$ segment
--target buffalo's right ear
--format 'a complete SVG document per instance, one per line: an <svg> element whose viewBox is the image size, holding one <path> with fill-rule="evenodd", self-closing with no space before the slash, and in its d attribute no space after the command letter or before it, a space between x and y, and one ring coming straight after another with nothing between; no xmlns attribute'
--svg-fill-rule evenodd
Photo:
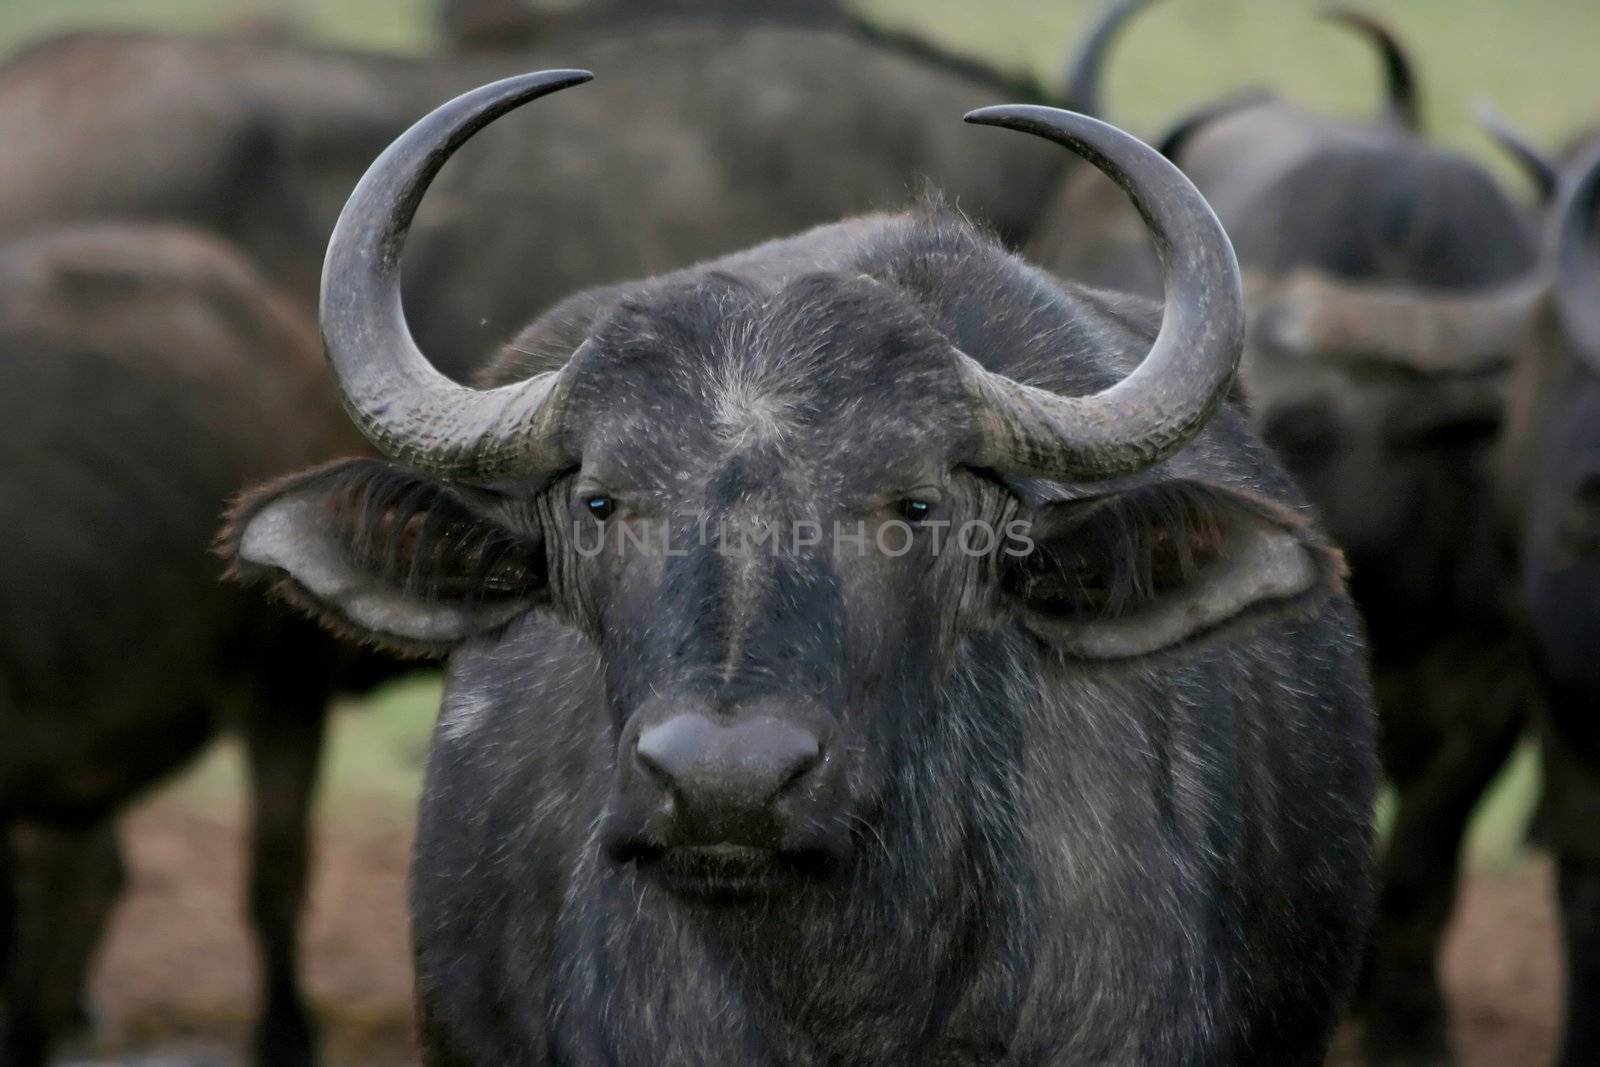
<svg viewBox="0 0 1600 1067"><path fill-rule="evenodd" d="M232 507L218 545L237 579L269 583L273 590L339 632L414 655L442 655L467 638L502 625L542 600L546 587L546 563L541 540L517 534L490 519L459 491L389 462L363 459L342 461L280 480L244 494Z"/></svg>

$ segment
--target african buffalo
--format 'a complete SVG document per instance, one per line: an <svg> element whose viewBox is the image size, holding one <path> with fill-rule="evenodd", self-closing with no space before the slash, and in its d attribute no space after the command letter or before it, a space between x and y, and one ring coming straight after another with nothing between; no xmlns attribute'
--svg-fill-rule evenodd
<svg viewBox="0 0 1600 1067"><path fill-rule="evenodd" d="M1539 429L1538 458L1523 530L1521 588L1536 646L1544 695L1544 796L1539 819L1544 839L1555 849L1559 863L1559 891L1568 969L1567 1026L1560 1064L1571 1067L1600 1061L1600 669L1595 656L1600 647L1600 312L1600 245L1594 229L1600 213L1600 145L1592 144L1568 171L1554 212L1556 285L1537 366L1539 413L1531 422Z"/></svg>
<svg viewBox="0 0 1600 1067"><path fill-rule="evenodd" d="M1600 645L1600 315L1600 247L1595 228L1600 212L1600 136L1583 135L1556 158L1548 158L1495 117L1490 120L1498 139L1520 157L1547 201L1546 271L1551 291L1518 353L1501 464L1504 506L1516 519L1520 550L1519 587L1542 690L1541 739L1543 794L1535 822L1536 836L1556 854L1567 967L1566 1026L1560 1065L1570 1067L1600 1061L1600 675L1594 656Z"/></svg>
<svg viewBox="0 0 1600 1067"><path fill-rule="evenodd" d="M296 979L296 928L306 887L307 815L327 702L335 691L363 688L389 670L387 658L344 648L309 624L219 580L223 567L212 551L215 525L229 497L246 484L314 462L365 451L325 378L314 327L233 251L208 237L175 228L101 224L48 232L0 247L0 516L9 544L0 599L0 1002L0 1064L28 1067L43 1063L54 1033L75 1008L81 977L121 875L110 820L125 803L185 763L228 725L242 734L255 790L249 906L264 966L258 1062L275 1066L309 1063L313 1030Z"/></svg>
<svg viewBox="0 0 1600 1067"><path fill-rule="evenodd" d="M1477 163L1426 142L1416 131L1415 81L1395 39L1370 19L1345 12L1339 16L1380 41L1389 73L1390 105L1378 121L1334 120L1270 98L1236 97L1181 122L1163 144L1212 204L1239 253L1252 325L1239 379L1253 424L1279 453L1351 561L1351 590L1367 624L1382 722L1380 751L1400 801L1386 856L1364 995L1367 1052L1373 1063L1434 1061L1449 1056L1435 958L1453 901L1467 816L1520 737L1532 688L1507 577L1509 533L1495 509L1494 463L1511 358L1541 298L1535 237L1522 214ZM1089 174L1069 178L1078 198L1057 201L1062 214L1037 232L1029 250L1068 277L1148 290L1154 262L1144 239L1102 207L1104 188L1085 199Z"/></svg>
<svg viewBox="0 0 1600 1067"><path fill-rule="evenodd" d="M861 26L804 26L709 18L635 21L562 36L560 55L619 72L586 100L553 116L523 116L461 153L419 221L408 264L408 299L429 353L448 374L462 379L530 318L574 289L679 266L806 226L900 202L925 175L935 174L960 208L1018 241L1035 219L1039 202L1063 171L1061 156L1025 139L958 137L928 118L1001 97L1044 99L1045 92L900 35L867 33ZM35 45L0 67L0 234L89 217L177 221L218 232L249 252L275 282L312 306L321 255L338 212L364 167L417 114L469 86L550 63L538 50L411 60L237 37L193 38L99 33L75 35ZM525 278L511 233L544 249L547 271ZM562 145L560 168L541 168L524 147L532 141Z"/></svg>
<svg viewBox="0 0 1600 1067"><path fill-rule="evenodd" d="M430 758L412 877L421 1040L430 1064L1320 1063L1355 968L1367 916L1372 800L1371 712L1357 623L1330 550L1293 489L1224 398L1243 341L1244 313L1235 257L1205 202L1166 160L1114 128L1069 112L1019 105L974 111L968 120L1029 131L1074 149L1123 182L1168 254L1165 311L1057 283L939 207L854 218L664 276L575 295L508 346L480 391L434 373L409 331L398 295L401 252L414 211L451 150L506 111L589 76L554 70L485 86L437 110L388 148L354 192L330 243L322 303L327 350L356 423L392 459L325 466L246 496L224 538L240 570L343 630L402 649L448 655L448 687Z"/></svg>

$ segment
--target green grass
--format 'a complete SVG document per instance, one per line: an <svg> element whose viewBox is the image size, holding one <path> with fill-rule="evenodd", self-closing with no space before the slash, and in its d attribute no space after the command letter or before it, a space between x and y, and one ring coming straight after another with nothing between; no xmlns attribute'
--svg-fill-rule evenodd
<svg viewBox="0 0 1600 1067"><path fill-rule="evenodd" d="M1538 754L1534 744L1530 742L1521 747L1493 785L1486 801L1479 809L1469 830L1468 864L1477 869L1502 869L1513 865L1527 857L1530 851L1526 841L1526 830L1539 792Z"/></svg>
<svg viewBox="0 0 1600 1067"><path fill-rule="evenodd" d="M432 42L431 14L434 0L0 0L0 52L39 37L67 30L89 28L153 29L201 32L222 29L257 20L273 20L297 27L314 39L339 44L395 51L420 51Z"/></svg>
<svg viewBox="0 0 1600 1067"><path fill-rule="evenodd" d="M1264 83L1319 109L1360 114L1374 108L1382 81L1372 51L1346 31L1315 21L1307 0L1168 0L1141 14L1115 53L1105 88L1111 119L1140 132L1152 134L1194 103L1242 86ZM1439 137L1512 172L1471 124L1472 102L1488 97L1540 142L1551 145L1600 115L1600 4L1589 0L1366 0L1394 24L1414 54L1424 86L1429 126ZM430 46L432 0L0 0L0 53L49 33L88 26L206 31L262 17L290 20L315 40L389 50L418 51ZM408 816L420 781L421 760L438 701L438 681L424 677L395 685L336 716L326 774L325 806L334 817L360 806ZM858 0L860 8L886 24L915 30L948 46L1055 81L1077 32L1101 0ZM1522 856L1522 830L1537 789L1536 762L1526 749L1502 777L1474 825L1470 850L1475 866L1505 866ZM180 787L204 802L238 794L241 774L236 746L215 751Z"/></svg>

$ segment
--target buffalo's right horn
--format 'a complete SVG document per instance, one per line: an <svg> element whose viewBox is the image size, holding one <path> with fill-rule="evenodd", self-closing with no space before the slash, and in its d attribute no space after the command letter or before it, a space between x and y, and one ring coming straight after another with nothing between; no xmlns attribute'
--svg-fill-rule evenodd
<svg viewBox="0 0 1600 1067"><path fill-rule="evenodd" d="M1565 182L1552 217L1555 271L1555 304L1563 325L1585 361L1600 372L1600 242L1596 234L1597 213L1600 209L1600 146L1586 153L1571 172L1572 178Z"/></svg>
<svg viewBox="0 0 1600 1067"><path fill-rule="evenodd" d="M335 227L325 260L321 296L321 322L325 347L350 414L361 432L389 457L447 477L487 479L553 470L562 464L559 427L560 370L488 391L458 385L437 371L417 347L407 324L401 301L400 260L407 233L424 192L443 165L464 142L499 116L539 97L591 79L588 71L553 70L504 79L467 93L439 107L400 136L370 167L351 195Z"/></svg>

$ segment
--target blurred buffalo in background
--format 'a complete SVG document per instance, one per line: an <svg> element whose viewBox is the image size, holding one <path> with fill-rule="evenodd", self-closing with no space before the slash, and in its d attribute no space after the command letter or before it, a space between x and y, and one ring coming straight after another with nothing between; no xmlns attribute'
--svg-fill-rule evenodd
<svg viewBox="0 0 1600 1067"><path fill-rule="evenodd" d="M1519 350L1502 457L1503 504L1519 532L1519 586L1542 694L1541 747L1544 790L1535 823L1536 835L1555 853L1567 969L1566 1026L1560 1063L1564 1067L1600 1062L1600 372L1600 135L1588 130L1551 158L1489 110L1484 124L1528 174L1542 200L1550 296Z"/></svg>
<svg viewBox="0 0 1600 1067"><path fill-rule="evenodd" d="M1251 327L1239 387L1253 421L1307 491L1351 563L1351 588L1368 627L1380 710L1383 765L1398 794L1362 999L1367 1056L1373 1064L1432 1062L1449 1056L1436 956L1453 905L1467 818L1522 734L1532 687L1507 576L1513 532L1499 521L1494 463L1512 357L1543 295L1535 235L1527 219L1477 162L1427 142L1418 131L1417 81L1394 35L1365 14L1340 10L1332 16L1377 41L1388 73L1385 113L1372 120L1330 119L1255 90L1200 108L1159 141L1207 196L1231 237L1245 272ZM1148 292L1156 264L1147 243L1129 239L1135 219L1104 207L1115 190L1083 171L1071 176L1029 249L1066 276Z"/></svg>
<svg viewBox="0 0 1600 1067"><path fill-rule="evenodd" d="M0 69L0 235L67 220L110 216L186 222L222 234L256 258L268 276L310 307L327 235L362 166L414 116L458 89L531 67L579 64L611 72L592 92L537 115L517 117L454 159L421 217L407 263L407 291L418 333L443 371L461 379L535 313L571 290L677 266L847 214L901 205L930 176L957 207L1016 242L1032 227L1039 202L1067 168L1061 157L1021 138L972 138L946 117L998 99L1044 100L1052 94L901 34L874 33L862 23L721 18L722 5L688 5L678 17L586 21L549 52L521 47L488 55L408 59L313 47L277 37L196 37L86 33L35 44ZM527 246L540 248L542 270L523 270Z"/></svg>
<svg viewBox="0 0 1600 1067"><path fill-rule="evenodd" d="M1600 1062L1600 396L1600 243L1595 228L1600 215L1600 143L1592 140L1560 178L1551 224L1555 293L1524 368L1528 373L1518 398L1531 400L1533 412L1516 426L1538 436L1535 444L1522 454L1534 462L1516 469L1516 483L1530 493L1523 511L1521 585L1543 685L1545 791L1538 823L1542 838L1556 851L1568 975L1567 1020L1561 1063L1565 1067Z"/></svg>
<svg viewBox="0 0 1600 1067"><path fill-rule="evenodd" d="M43 1063L54 1035L77 1021L83 972L121 877L111 816L231 727L243 736L255 793L249 905L263 964L258 1060L274 1065L310 1062L313 1030L297 981L296 936L307 875L307 818L328 701L337 692L363 689L392 671L391 661L337 642L281 609L220 580L223 567L209 547L225 502L243 486L315 462L364 450L328 383L313 326L239 254L208 236L176 228L104 224L47 232L0 247L0 522L11 539L0 601L0 996L0 1064L22 1067Z"/></svg>

